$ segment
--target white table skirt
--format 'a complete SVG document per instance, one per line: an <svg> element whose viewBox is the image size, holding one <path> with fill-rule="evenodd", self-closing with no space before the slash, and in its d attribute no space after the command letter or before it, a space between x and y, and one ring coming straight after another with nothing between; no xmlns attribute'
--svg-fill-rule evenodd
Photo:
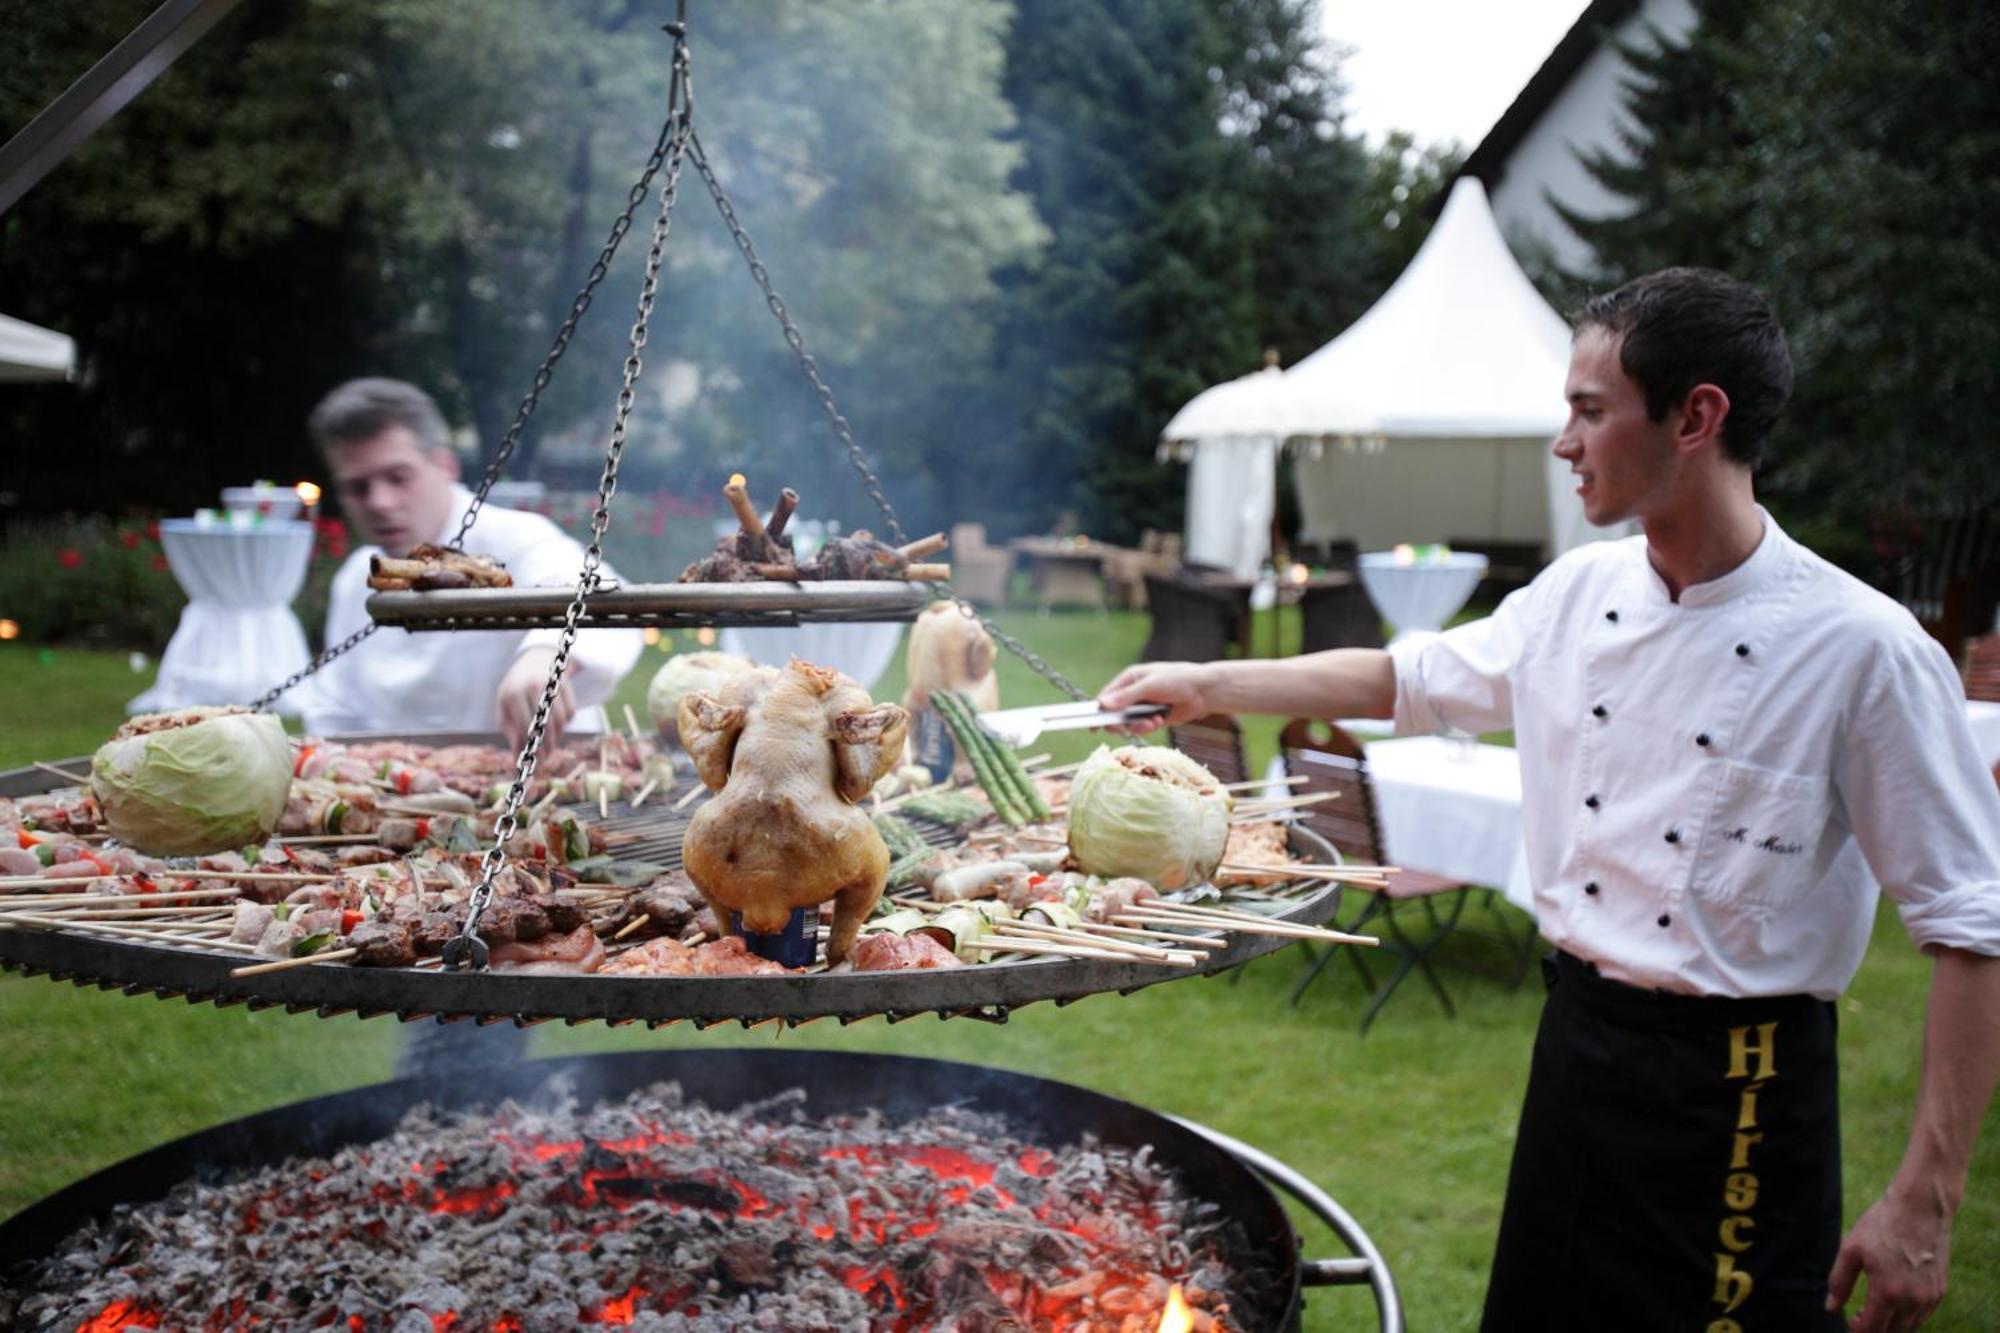
<svg viewBox="0 0 2000 1333"><path fill-rule="evenodd" d="M1510 748L1434 736L1414 736L1366 743L1365 747L1382 836L1392 864L1503 889L1509 902L1532 911L1532 891L1523 843L1521 778L1518 754Z"/></svg>
<svg viewBox="0 0 2000 1333"><path fill-rule="evenodd" d="M899 622L837 622L763 628L726 628L721 631L719 647L722 651L747 657L758 663L782 667L794 656L819 666L833 668L849 676L872 692L901 645L905 626Z"/></svg>
<svg viewBox="0 0 2000 1333"><path fill-rule="evenodd" d="M1397 627L1398 637L1409 633L1440 630L1464 606L1487 569L1487 556L1468 553L1454 553L1441 560L1399 565L1391 552L1363 553L1358 559L1358 570L1364 587L1381 616Z"/></svg>
<svg viewBox="0 0 2000 1333"><path fill-rule="evenodd" d="M303 584L315 537L312 524L299 521L269 521L254 527L202 526L181 518L161 523L161 542L171 570L190 600L164 653L156 684L126 705L130 712L158 711L200 704L246 704L309 661L306 637L290 606Z"/></svg>

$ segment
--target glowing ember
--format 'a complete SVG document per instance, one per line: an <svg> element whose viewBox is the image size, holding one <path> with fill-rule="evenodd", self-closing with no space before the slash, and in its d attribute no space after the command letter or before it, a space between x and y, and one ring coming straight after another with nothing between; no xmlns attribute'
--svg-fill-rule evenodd
<svg viewBox="0 0 2000 1333"><path fill-rule="evenodd" d="M1001 1119L950 1107L900 1125L872 1115L809 1119L794 1093L730 1114L684 1104L676 1087L662 1084L598 1107L505 1105L490 1115L447 1115L419 1107L392 1136L317 1160L296 1160L219 1183L184 1184L161 1202L129 1208L71 1238L28 1283L17 1308L24 1327L64 1327L99 1333L130 1329L328 1328L349 1333L524 1333L575 1327L814 1328L910 1333L923 1329L1023 1327L1062 1333L1222 1333L1233 1329L1218 1217L1187 1200L1148 1155L1092 1142L1054 1149L1017 1140Z"/></svg>

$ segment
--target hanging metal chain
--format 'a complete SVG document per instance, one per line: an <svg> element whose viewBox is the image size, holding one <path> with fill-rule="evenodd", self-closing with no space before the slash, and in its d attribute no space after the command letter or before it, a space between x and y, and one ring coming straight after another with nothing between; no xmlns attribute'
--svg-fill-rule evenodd
<svg viewBox="0 0 2000 1333"><path fill-rule="evenodd" d="M494 841L483 857L480 879L472 892L465 921L443 950L442 962L449 969L486 967L488 947L477 935L478 922L492 899L495 878L505 859L505 846L518 830L520 809L537 766L538 754L588 599L598 586L602 561L602 543L610 516L609 505L616 489L630 413L633 406L670 227L679 177L691 131L692 92L684 33L676 36L672 89L669 98L671 132L665 160L666 173L640 294L592 520L591 534L574 594L568 606L555 654L494 833ZM678 118L673 111L678 96Z"/></svg>
<svg viewBox="0 0 2000 1333"><path fill-rule="evenodd" d="M864 488L881 513L891 544L904 546L909 540L892 506L818 368L816 360L806 349L803 335L791 317L709 161L697 134L690 139L690 159L702 178L781 331L828 418ZM959 595L947 581L932 585L940 596L952 600L963 614L977 621L988 633L1033 670L1077 701L1091 697L1053 666Z"/></svg>
<svg viewBox="0 0 2000 1333"><path fill-rule="evenodd" d="M500 478L573 336L579 322L591 304L633 222L637 209L649 193L651 185L666 159L676 126L684 121L674 113L671 87L669 109L640 175L630 187L625 205L611 227L606 241L571 306L497 450L485 470L458 529L447 545L460 551L492 488ZM301 669L253 701L249 707L260 712L309 677L371 636L381 626L372 620L340 643L326 648Z"/></svg>

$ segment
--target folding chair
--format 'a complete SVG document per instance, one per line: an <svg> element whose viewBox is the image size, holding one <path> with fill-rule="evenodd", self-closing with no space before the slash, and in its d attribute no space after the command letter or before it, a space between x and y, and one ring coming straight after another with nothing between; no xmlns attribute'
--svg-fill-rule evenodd
<svg viewBox="0 0 2000 1333"><path fill-rule="evenodd" d="M1239 783L1250 778L1241 729L1235 718L1226 714L1212 714L1168 729L1172 746L1202 764L1222 783Z"/></svg>
<svg viewBox="0 0 2000 1333"><path fill-rule="evenodd" d="M1371 994L1359 1028L1365 1033L1394 990L1414 971L1420 971L1448 1016L1455 1016L1455 1007L1429 957L1455 929L1468 902L1470 885L1424 872L1401 871L1388 877L1389 888L1376 892L1358 917L1339 929L1354 932L1379 918L1385 928L1384 947L1397 956L1395 971L1379 985L1360 947L1340 946ZM1287 773L1303 780L1298 789L1305 794L1334 794L1336 799L1301 808L1302 821L1343 853L1367 864L1383 864L1382 842L1363 748L1351 735L1329 722L1305 718L1291 720L1279 735ZM1335 949L1319 955L1291 990L1290 1001L1295 1006L1332 959ZM1420 938L1410 932L1408 905L1421 903L1427 933Z"/></svg>

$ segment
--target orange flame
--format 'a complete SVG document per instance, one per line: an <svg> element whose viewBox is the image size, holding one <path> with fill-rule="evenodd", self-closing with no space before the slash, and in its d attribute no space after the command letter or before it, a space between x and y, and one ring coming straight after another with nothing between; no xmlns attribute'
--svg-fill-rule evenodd
<svg viewBox="0 0 2000 1333"><path fill-rule="evenodd" d="M1170 1290L1166 1307L1157 1326L1157 1333L1190 1333L1194 1326L1193 1312L1185 1300L1180 1284L1174 1284Z"/></svg>
<svg viewBox="0 0 2000 1333"><path fill-rule="evenodd" d="M746 478L744 474L737 472L731 474L728 484L734 487L740 487L746 485Z"/></svg>

